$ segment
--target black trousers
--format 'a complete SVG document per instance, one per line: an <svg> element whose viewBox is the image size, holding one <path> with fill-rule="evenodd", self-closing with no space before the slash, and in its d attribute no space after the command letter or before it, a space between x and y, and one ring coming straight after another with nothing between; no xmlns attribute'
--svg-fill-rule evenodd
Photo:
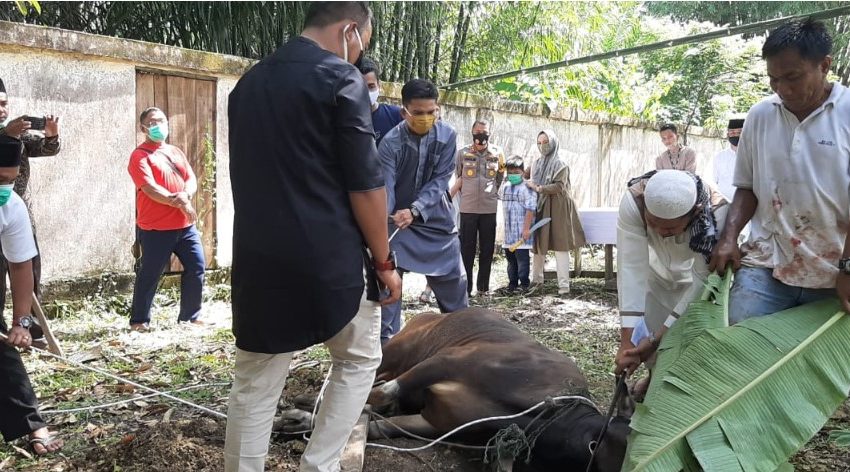
<svg viewBox="0 0 850 472"><path fill-rule="evenodd" d="M461 213L459 234L461 245L462 260L466 271L467 279L467 293L471 295L473 279L472 275L475 256L477 249L479 254L479 268L476 283L477 291L482 292L489 291L489 282L492 262L495 250L496 214L483 214Z"/></svg>
<svg viewBox="0 0 850 472"><path fill-rule="evenodd" d="M6 442L25 436L38 429L42 428L47 425L40 416L37 410L37 399L24 365L17 349L0 340L0 432ZM0 329L4 334L8 333L4 320L0 316Z"/></svg>

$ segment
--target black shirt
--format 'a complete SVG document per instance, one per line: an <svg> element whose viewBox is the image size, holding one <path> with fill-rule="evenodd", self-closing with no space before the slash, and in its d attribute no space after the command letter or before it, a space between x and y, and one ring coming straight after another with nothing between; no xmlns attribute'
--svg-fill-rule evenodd
<svg viewBox="0 0 850 472"><path fill-rule="evenodd" d="M237 348L253 352L280 353L302 349L333 337L355 316L364 290L362 238L350 207L349 193L383 188L384 178L376 150L367 88L358 69L304 37L296 37L250 69L239 81L229 97L230 172L235 210L232 271L233 325Z"/></svg>

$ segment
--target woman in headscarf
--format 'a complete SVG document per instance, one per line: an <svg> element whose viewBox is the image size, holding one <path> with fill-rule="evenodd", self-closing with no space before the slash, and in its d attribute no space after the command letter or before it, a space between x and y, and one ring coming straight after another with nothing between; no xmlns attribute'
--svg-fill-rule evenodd
<svg viewBox="0 0 850 472"><path fill-rule="evenodd" d="M548 251L554 251L556 258L559 294L564 295L570 293L569 266L569 252L586 244L584 232L580 222L576 206L571 196L571 188L568 165L559 157L559 144L556 135L550 130L544 130L537 135L537 146L541 156L532 165L531 178L526 184L538 194L537 221L547 217L552 218L551 222L538 230L534 236L532 271L532 288L538 287L543 283L544 275L545 256Z"/></svg>

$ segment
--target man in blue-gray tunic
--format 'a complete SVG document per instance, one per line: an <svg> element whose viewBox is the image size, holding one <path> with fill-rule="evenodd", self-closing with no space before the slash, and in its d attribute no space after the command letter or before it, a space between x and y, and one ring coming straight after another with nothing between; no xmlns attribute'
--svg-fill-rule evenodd
<svg viewBox="0 0 850 472"><path fill-rule="evenodd" d="M391 241L391 249L396 252L397 265L400 270L424 274L435 295L442 312L452 312L468 306L466 275L461 261L459 241L450 200L447 193L449 180L455 169L456 133L452 127L439 119L438 90L430 81L414 78L403 86L402 93L402 114L406 125L393 128L380 143L379 152L385 176L388 199L388 211L391 216L390 234L399 229ZM401 322L401 301L382 307L382 322L381 341L385 342L399 331Z"/></svg>

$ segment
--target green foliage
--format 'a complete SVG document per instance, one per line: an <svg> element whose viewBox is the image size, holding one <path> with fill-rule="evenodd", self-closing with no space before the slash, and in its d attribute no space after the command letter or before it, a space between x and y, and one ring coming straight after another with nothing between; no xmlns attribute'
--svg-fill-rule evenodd
<svg viewBox="0 0 850 472"><path fill-rule="evenodd" d="M41 12L41 7L39 2L35 0L29 0L25 1L16 0L14 3L21 15L25 16L28 14L30 7L38 14L42 13Z"/></svg>
<svg viewBox="0 0 850 472"><path fill-rule="evenodd" d="M654 51L642 57L643 71L656 85L656 89L660 91L657 120L685 124L685 134L689 126L694 125L725 130L726 121L730 114L744 112L771 92L764 76L764 67L760 60L757 43L739 38L726 38L701 43ZM707 28L693 28L688 33L693 34L703 32Z"/></svg>
<svg viewBox="0 0 850 472"><path fill-rule="evenodd" d="M710 22L716 25L729 25L733 26L790 16L813 13L846 5L846 2L834 1L783 1L771 2L765 1L749 2L727 1L704 2L684 1L680 2L660 1L646 2L648 13L661 17L668 17L677 21L691 21ZM831 30L834 41L833 55L834 61L833 69L841 82L846 85L850 84L850 17L842 16L825 21ZM769 31L765 32L758 37L766 36Z"/></svg>
<svg viewBox="0 0 850 472"><path fill-rule="evenodd" d="M836 444L843 447L850 447L850 430L836 430L829 433L829 439L833 441Z"/></svg>
<svg viewBox="0 0 850 472"><path fill-rule="evenodd" d="M199 178L197 183L198 187L195 197L195 207L197 211L197 219L196 224L201 235L215 235L214 228L208 228L208 223L214 223L215 220L209 221L210 212L216 208L216 159L215 144L212 132L213 127L212 123L208 123L206 129L203 139L202 146L203 146L201 167L198 171Z"/></svg>
<svg viewBox="0 0 850 472"><path fill-rule="evenodd" d="M850 347L846 343L850 321L841 311L837 300L827 300L790 309L770 316L749 319L733 327L725 327L730 276L710 279L703 298L693 304L663 339L651 386L643 405L639 406L631 423L632 431L623 471L738 470L788 470L787 459L821 428L838 405L844 401L850 385Z"/></svg>
<svg viewBox="0 0 850 472"><path fill-rule="evenodd" d="M468 45L471 50L485 52L469 58L462 66L462 77L471 77L535 66L655 41L659 36L643 27L639 2L541 2L533 4L506 2L495 5L486 11ZM471 89L480 94L496 93L500 97L519 101L544 103L550 110L562 105L625 116L648 117L654 113L657 93L640 85L646 82L640 73L640 58L621 58L565 68L532 75L522 75Z"/></svg>
<svg viewBox="0 0 850 472"><path fill-rule="evenodd" d="M403 82L415 77L425 77L441 85L490 74L556 62L710 30L722 24L739 24L833 8L842 2L652 2L437 1L431 2L372 2L373 30L369 54L379 61L384 81ZM730 113L743 112L769 92L759 56L762 37L751 39L729 38L514 77L467 89L485 96L542 104L550 110L564 106L657 122L665 121L721 129ZM0 18L260 59L271 53L282 43L302 30L308 2L183 2L169 1L147 2L82 1L52 2L39 14L38 2L30 1L33 8L17 11L23 2L0 4ZM844 17L828 21L835 34L835 72L842 82L850 81L850 18Z"/></svg>

